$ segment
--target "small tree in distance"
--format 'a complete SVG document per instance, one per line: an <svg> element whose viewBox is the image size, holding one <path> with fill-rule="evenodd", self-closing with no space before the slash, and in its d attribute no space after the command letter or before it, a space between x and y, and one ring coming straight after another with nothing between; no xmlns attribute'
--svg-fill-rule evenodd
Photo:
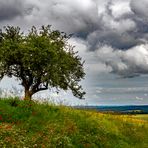
<svg viewBox="0 0 148 148"><path fill-rule="evenodd" d="M20 27L8 26L4 27L4 31L0 29L0 80L5 76L11 77L13 76L20 80L21 80L21 84L24 88L25 92L25 96L24 99L31 100L33 94L40 91L50 89L48 88L56 87L58 92L60 89L67 90L72 90L73 95L81 99L85 93L82 88L83 87L77 83L83 79L85 75L84 71L83 64L84 63L74 50L73 51L74 46L68 44L68 40L70 36L64 33L57 30L51 30L51 26L43 26L38 31L37 28L33 26L27 35L20 31Z"/></svg>

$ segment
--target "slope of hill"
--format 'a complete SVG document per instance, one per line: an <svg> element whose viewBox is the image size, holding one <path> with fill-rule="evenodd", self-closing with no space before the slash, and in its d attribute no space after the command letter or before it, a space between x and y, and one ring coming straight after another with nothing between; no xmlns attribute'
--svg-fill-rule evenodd
<svg viewBox="0 0 148 148"><path fill-rule="evenodd" d="M51 104L45 103L32 102L22 101L10 99L0 99L0 147L19 147L34 147L53 148L57 147L72 148L131 148L148 148L148 143L147 139L148 135L148 125L146 120L137 119L137 118L125 115L118 115L104 114L93 111L78 110L68 107L60 106L56 106Z"/></svg>

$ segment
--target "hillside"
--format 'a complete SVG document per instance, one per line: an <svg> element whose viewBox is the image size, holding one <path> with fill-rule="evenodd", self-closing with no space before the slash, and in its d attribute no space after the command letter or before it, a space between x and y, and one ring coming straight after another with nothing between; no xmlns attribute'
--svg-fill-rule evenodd
<svg viewBox="0 0 148 148"><path fill-rule="evenodd" d="M20 101L16 99L0 99L0 147L19 147L28 147L33 148L31 147L53 148L57 147L72 148L131 148L148 148L148 143L147 139L148 135L148 124L147 120L138 119L138 118L125 115L114 115L108 114L98 113L94 111L89 111L79 110L68 107L60 106L56 106L48 103L28 102Z"/></svg>

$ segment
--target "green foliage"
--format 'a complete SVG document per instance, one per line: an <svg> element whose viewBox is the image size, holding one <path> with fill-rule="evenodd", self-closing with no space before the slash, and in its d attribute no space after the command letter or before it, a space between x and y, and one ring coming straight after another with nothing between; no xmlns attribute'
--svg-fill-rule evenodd
<svg viewBox="0 0 148 148"><path fill-rule="evenodd" d="M97 112L79 110L73 109L69 107L60 106L56 106L45 103L41 104L37 102L27 101L20 101L17 99L15 99L17 106L13 106L11 102L15 101L12 99L1 99L0 102L0 147L46 147L52 148L56 147L60 148L64 147L65 148L69 147L74 148L84 148L88 147L93 148L138 148L146 148L148 144L147 138L148 132L148 126L147 121L142 120L138 120L130 116L114 115L97 113Z"/></svg>
<svg viewBox="0 0 148 148"><path fill-rule="evenodd" d="M4 32L2 29L0 32L0 78L2 79L5 75L9 77L15 76L17 79L21 80L22 84L25 89L25 98L30 99L33 94L39 91L45 90L51 87L56 87L58 91L60 89L66 90L70 89L72 91L73 95L81 99L85 93L82 89L81 85L77 84L83 79L85 75L83 67L83 62L81 62L81 58L77 55L77 52L74 52L74 46L68 44L68 39L71 37L64 33L57 30L51 30L49 26L42 26L40 30L38 30L33 26L27 35L21 32L19 27L8 26L4 28Z"/></svg>

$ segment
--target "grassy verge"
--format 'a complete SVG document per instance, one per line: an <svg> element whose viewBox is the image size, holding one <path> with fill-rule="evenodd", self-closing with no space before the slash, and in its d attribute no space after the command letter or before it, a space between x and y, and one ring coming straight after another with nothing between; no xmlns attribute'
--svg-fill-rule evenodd
<svg viewBox="0 0 148 148"><path fill-rule="evenodd" d="M148 137L148 125L146 120L137 119L130 116L124 116L105 114L95 112L72 109L72 108L61 106L56 106L45 103L41 104L36 102L28 102L20 101L16 99L0 99L0 147L30 147L57 148L78 148L113 148L147 148L148 146L147 135Z"/></svg>

